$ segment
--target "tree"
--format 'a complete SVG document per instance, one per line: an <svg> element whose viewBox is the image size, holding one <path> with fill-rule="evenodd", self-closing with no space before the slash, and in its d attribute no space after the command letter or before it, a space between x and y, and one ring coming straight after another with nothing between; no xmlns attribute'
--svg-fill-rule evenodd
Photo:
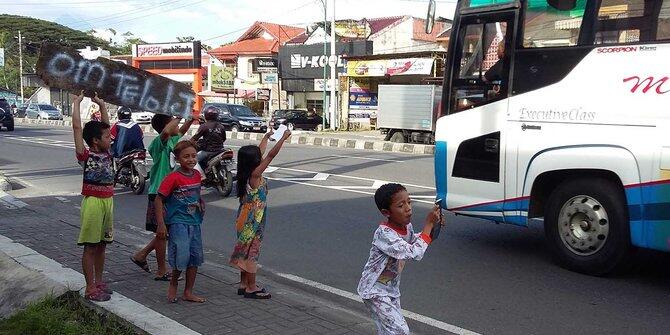
<svg viewBox="0 0 670 335"><path fill-rule="evenodd" d="M178 42L191 42L195 41L195 37L191 36L187 36L183 37L178 37L176 38Z"/></svg>
<svg viewBox="0 0 670 335"><path fill-rule="evenodd" d="M192 42L196 40L195 37L191 36L185 36L183 37L176 37L177 41L183 43L188 42ZM201 43L201 46L202 50L206 51L210 51L212 48L212 47L203 43Z"/></svg>
<svg viewBox="0 0 670 335"><path fill-rule="evenodd" d="M106 49L113 53L119 52L107 42L89 35L82 31L76 30L48 21L19 16L2 14L0 18L0 44L5 50L5 66L0 68L0 86L16 92L20 91L19 54L18 31L20 30L22 34L23 69L24 73L34 73L40 46L43 42L51 42L78 49L88 46ZM26 89L26 96L30 95L31 89Z"/></svg>

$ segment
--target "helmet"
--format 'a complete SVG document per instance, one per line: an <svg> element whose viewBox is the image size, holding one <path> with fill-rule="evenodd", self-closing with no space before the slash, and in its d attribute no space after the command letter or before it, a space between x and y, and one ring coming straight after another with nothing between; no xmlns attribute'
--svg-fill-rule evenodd
<svg viewBox="0 0 670 335"><path fill-rule="evenodd" d="M117 116L119 120L126 120L131 119L132 111L130 108L121 106L117 110Z"/></svg>
<svg viewBox="0 0 670 335"><path fill-rule="evenodd" d="M204 114L205 120L209 121L212 120L216 120L219 113L219 108L213 106L209 106L211 107L208 107Z"/></svg>

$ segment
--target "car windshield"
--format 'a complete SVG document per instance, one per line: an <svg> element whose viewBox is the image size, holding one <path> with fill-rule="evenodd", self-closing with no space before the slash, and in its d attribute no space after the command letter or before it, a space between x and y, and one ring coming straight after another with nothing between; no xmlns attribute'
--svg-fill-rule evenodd
<svg viewBox="0 0 670 335"><path fill-rule="evenodd" d="M42 104L40 104L39 107L41 110L48 111L53 111L57 112L58 110L54 107L50 105Z"/></svg>
<svg viewBox="0 0 670 335"><path fill-rule="evenodd" d="M257 117L257 116L249 107L240 105L229 105L226 107L228 107L232 114L236 116L249 117Z"/></svg>

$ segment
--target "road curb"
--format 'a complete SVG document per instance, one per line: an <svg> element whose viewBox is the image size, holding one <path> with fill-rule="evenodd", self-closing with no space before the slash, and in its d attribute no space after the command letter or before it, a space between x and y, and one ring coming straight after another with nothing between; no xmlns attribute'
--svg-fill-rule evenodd
<svg viewBox="0 0 670 335"><path fill-rule="evenodd" d="M398 143L382 141L359 139L349 139L333 137L325 135L316 135L294 134L289 139L289 144L305 145L325 147L332 147L348 149L371 151L401 153L424 155L434 155L434 145ZM64 121L27 119L17 118L18 124L30 124L71 127L71 121ZM231 139L260 141L265 134L262 133L234 132L227 131L227 137ZM141 125L142 128L145 133L150 133L154 132L153 128L149 125ZM188 135L194 135L197 128L189 130Z"/></svg>
<svg viewBox="0 0 670 335"><path fill-rule="evenodd" d="M106 302L98 302L86 301L87 305L105 313L111 313L134 328L138 328L143 332L153 335L197 335L201 334L184 326L176 321L126 297L117 292L113 292L112 299ZM40 275L56 283L70 291L78 292L79 296L84 296L85 283L83 275L72 269L26 246L0 234L0 252L20 265L31 271L35 271Z"/></svg>
<svg viewBox="0 0 670 335"><path fill-rule="evenodd" d="M12 187L9 181L5 175L0 171L0 192L12 191Z"/></svg>

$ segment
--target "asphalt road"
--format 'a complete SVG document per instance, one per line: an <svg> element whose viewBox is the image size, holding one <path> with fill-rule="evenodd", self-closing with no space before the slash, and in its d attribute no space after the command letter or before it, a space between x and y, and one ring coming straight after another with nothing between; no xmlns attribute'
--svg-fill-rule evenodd
<svg viewBox="0 0 670 335"><path fill-rule="evenodd" d="M402 304L404 309L465 329L484 334L665 334L670 327L670 254L642 251L635 257L633 269L628 273L608 278L589 277L564 270L553 263L544 242L542 227L538 225L527 228L494 224L474 219L448 216L448 226L433 244L422 261L409 263L402 276ZM432 156L405 155L294 145L287 145L273 164L278 170L268 174L270 189L267 233L260 261L267 271L291 274L353 293L369 251L372 233L382 218L376 209L371 195L375 186L387 180L406 184L415 199L414 223L419 230L434 193ZM74 159L70 131L65 128L22 127L13 132L0 131L0 170L30 187L16 194L20 196L42 196L47 195L76 196L81 186L80 169ZM238 204L235 198L221 198L211 189L203 193L208 205L204 226L204 243L210 255L225 259L232 249L235 238L233 225ZM120 191L115 200L117 224L143 228L146 198ZM249 143L232 140L226 143L235 147Z"/></svg>

